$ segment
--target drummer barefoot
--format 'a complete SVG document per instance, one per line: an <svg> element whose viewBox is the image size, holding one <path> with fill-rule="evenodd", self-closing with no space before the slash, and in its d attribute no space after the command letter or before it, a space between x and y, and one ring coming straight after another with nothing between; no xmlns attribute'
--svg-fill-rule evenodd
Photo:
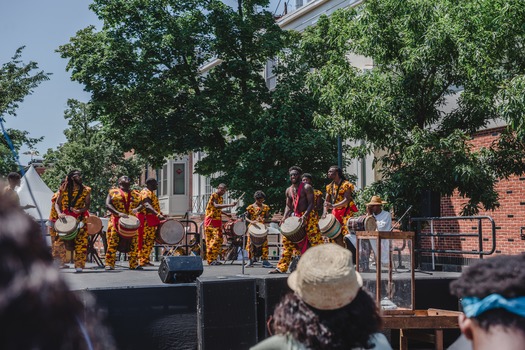
<svg viewBox="0 0 525 350"><path fill-rule="evenodd" d="M274 269L270 271L269 270L269 274L284 274L284 272L283 272L277 268Z"/></svg>

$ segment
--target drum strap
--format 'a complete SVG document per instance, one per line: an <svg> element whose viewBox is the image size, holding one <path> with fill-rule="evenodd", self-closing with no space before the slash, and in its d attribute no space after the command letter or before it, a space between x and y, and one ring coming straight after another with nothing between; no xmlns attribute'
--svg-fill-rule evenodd
<svg viewBox="0 0 525 350"><path fill-rule="evenodd" d="M293 197L294 208L294 212L296 215L297 216L301 216L302 214L297 209L299 201L300 196L303 188L304 187L304 183L302 181L298 187L296 196Z"/></svg>
<svg viewBox="0 0 525 350"><path fill-rule="evenodd" d="M131 192L128 193L126 197L124 190L123 192L123 190L119 188L120 194L121 196L124 200L124 206L126 214L129 214L129 210L131 201L131 196L132 198Z"/></svg>

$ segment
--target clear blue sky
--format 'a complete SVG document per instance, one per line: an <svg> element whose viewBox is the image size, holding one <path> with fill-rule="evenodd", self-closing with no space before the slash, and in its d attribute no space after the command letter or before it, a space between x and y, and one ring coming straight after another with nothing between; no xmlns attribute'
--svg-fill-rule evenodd
<svg viewBox="0 0 525 350"><path fill-rule="evenodd" d="M31 95L27 96L17 110L17 117L5 116L5 127L29 131L31 137L37 137L44 136L44 140L36 146L41 156L50 148L55 148L66 141L63 130L67 128L67 123L63 116L67 107L66 102L70 97L86 103L89 99L89 94L83 90L83 86L70 80L70 73L66 71L67 60L61 58L55 51L59 46L68 43L70 38L74 36L77 31L91 25L101 28L101 23L92 11L88 7L92 0L0 0L0 65L10 61L17 48L25 46L21 59L26 64L31 61L38 62L39 69L52 74L49 81L42 82ZM23 148L20 153L21 164L27 164L31 157L23 154L28 149ZM270 11L274 12L279 2L282 8L284 1L271 0ZM237 4L235 0L224 0L229 6Z"/></svg>
<svg viewBox="0 0 525 350"><path fill-rule="evenodd" d="M55 51L59 46L69 42L70 37L74 36L78 30L82 29L92 24L100 28L100 23L95 15L87 8L92 0L0 0L0 65L10 61L17 48L25 46L21 59L26 65L30 60L38 63L40 69L52 74L49 81L42 82L34 91L32 95L27 96L18 109L16 117L5 116L7 128L12 128L29 131L31 137L37 137L44 136L44 140L36 146L42 156L49 148L56 148L60 143L65 142L63 130L68 126L63 116L67 100L73 98L85 102L89 101L89 94L83 91L83 86L70 80L70 74L66 70L67 61L61 58ZM26 164L30 160L29 156L20 154L21 164ZM22 148L21 153L28 150Z"/></svg>

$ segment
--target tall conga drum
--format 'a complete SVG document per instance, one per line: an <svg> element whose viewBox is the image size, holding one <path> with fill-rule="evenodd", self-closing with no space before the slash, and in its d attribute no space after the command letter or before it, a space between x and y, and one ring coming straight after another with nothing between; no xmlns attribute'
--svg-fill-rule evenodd
<svg viewBox="0 0 525 350"><path fill-rule="evenodd" d="M327 214L325 217L320 219L319 222L319 227L322 234L327 237L331 239L335 239L337 237L341 234L341 225L337 219L333 214Z"/></svg>
<svg viewBox="0 0 525 350"><path fill-rule="evenodd" d="M140 226L140 222L138 218L134 216L130 215L125 218L123 217L119 218L118 225L119 242L117 250L124 253L131 251L131 246L132 240L138 233L138 229Z"/></svg>
<svg viewBox="0 0 525 350"><path fill-rule="evenodd" d="M166 220L161 222L158 229L156 233L156 241L161 244L170 245L176 245L180 243L183 239L185 234L185 229L183 225L179 221L175 220Z"/></svg>
<svg viewBox="0 0 525 350"><path fill-rule="evenodd" d="M285 220L280 227L281 234L293 243L299 243L303 241L306 237L306 232L303 227L299 217L292 216L285 219Z"/></svg>
<svg viewBox="0 0 525 350"><path fill-rule="evenodd" d="M77 220L74 216L67 215L63 218L58 218L54 224L54 228L57 234L62 241L64 241L65 248L70 251L74 250L74 240L78 233L79 229L79 225Z"/></svg>
<svg viewBox="0 0 525 350"><path fill-rule="evenodd" d="M251 243L255 246L258 247L262 246L266 240L268 233L268 229L266 225L262 223L258 223L254 224L250 224L248 227L248 230L250 238Z"/></svg>

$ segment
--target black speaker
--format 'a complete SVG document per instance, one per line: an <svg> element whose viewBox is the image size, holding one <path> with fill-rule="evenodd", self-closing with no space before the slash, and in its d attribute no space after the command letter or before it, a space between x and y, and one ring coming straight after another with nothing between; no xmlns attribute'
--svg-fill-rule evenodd
<svg viewBox="0 0 525 350"><path fill-rule="evenodd" d="M203 272L203 264L200 256L168 256L163 258L159 267L158 273L163 283L185 283L194 282Z"/></svg>
<svg viewBox="0 0 525 350"><path fill-rule="evenodd" d="M197 279L197 318L198 350L212 350L216 349L227 350L245 350L255 345L258 341L257 331L256 288L255 278L234 276L218 276L216 277L202 277Z"/></svg>
<svg viewBox="0 0 525 350"><path fill-rule="evenodd" d="M265 276L257 276L256 284L257 286L257 308L258 334L259 340L265 339L271 335L268 329L268 323L270 316L272 316L276 306L281 301L282 297L291 291L287 284L288 275L267 275Z"/></svg>
<svg viewBox="0 0 525 350"><path fill-rule="evenodd" d="M440 202L441 198L440 193L428 190L424 190L421 195L421 202L420 212L422 217L437 217L441 216L440 209Z"/></svg>

